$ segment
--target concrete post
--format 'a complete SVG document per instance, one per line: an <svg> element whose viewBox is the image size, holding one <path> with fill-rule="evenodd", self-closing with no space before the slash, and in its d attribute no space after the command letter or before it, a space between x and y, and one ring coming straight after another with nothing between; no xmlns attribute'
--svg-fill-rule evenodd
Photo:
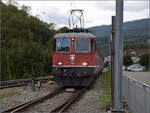
<svg viewBox="0 0 150 113"><path fill-rule="evenodd" d="M112 111L119 112L123 112L124 110L123 111L122 100L123 99L122 92L123 74L122 70L123 60L123 0L116 0L116 14L115 25L116 25L115 32L115 42L114 46L115 50L114 67L114 105L112 109Z"/></svg>

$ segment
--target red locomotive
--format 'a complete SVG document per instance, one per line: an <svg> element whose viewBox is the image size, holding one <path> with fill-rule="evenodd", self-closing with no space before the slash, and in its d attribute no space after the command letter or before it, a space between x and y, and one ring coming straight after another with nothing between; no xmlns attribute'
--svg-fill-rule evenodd
<svg viewBox="0 0 150 113"><path fill-rule="evenodd" d="M83 25L84 20L82 20L83 12L83 10L77 9L75 10L71 10L70 17L69 15L70 19L68 20L75 20L73 19L72 19L71 15L74 15L78 18L73 22L69 21L69 26L72 22L73 26L73 29L78 19L79 21L81 28L82 29L75 29L70 31L72 32L64 33L60 33L55 35L54 40L54 44L53 59L52 64L54 77L57 83L62 86L66 87L77 86L87 86L90 82L91 78L95 77L102 69L103 67L103 58L101 52L98 48L96 43L96 39L95 36L85 30L83 30L84 24ZM80 15L76 16L78 15L73 14L76 12L80 14ZM71 25L70 28L71 30Z"/></svg>
<svg viewBox="0 0 150 113"><path fill-rule="evenodd" d="M53 73L56 81L59 85L64 86L87 86L89 82L91 79L91 77L96 76L97 73L100 72L103 67L103 58L100 51L97 47L96 42L96 38L90 33L80 32L78 33L64 33L56 34L54 40L54 44L53 61L53 65L52 63L53 69Z"/></svg>

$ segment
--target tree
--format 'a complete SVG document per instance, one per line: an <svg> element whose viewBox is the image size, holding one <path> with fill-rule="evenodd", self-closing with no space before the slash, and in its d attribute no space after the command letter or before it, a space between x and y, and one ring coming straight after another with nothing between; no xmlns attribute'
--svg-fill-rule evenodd
<svg viewBox="0 0 150 113"><path fill-rule="evenodd" d="M16 5L17 7L18 3L16 1L12 0L8 0L7 3L9 5Z"/></svg>
<svg viewBox="0 0 150 113"><path fill-rule="evenodd" d="M67 27L63 27L61 28L57 31L62 33L67 31L68 30L70 29Z"/></svg>
<svg viewBox="0 0 150 113"><path fill-rule="evenodd" d="M12 4L12 0L9 1L11 2L7 5L3 3L0 0L1 9L3 13L1 15L1 19L2 23L0 31L2 33L1 60L2 69L1 76L2 80L18 79L31 77L31 74L32 70L34 71L36 76L45 76L51 74L51 70L50 68L52 64L51 60L52 56L52 52L53 38L52 38L56 32L55 31L55 24L53 23L49 23L44 22L33 16L29 15L30 7L26 6L23 5L19 10L17 6L16 6Z"/></svg>
<svg viewBox="0 0 150 113"><path fill-rule="evenodd" d="M123 64L126 66L132 65L133 63L132 58L131 60L131 55L127 54L123 56Z"/></svg>
<svg viewBox="0 0 150 113"><path fill-rule="evenodd" d="M25 14L29 13L29 12L31 9L31 7L29 6L22 5L21 8L22 12L23 10Z"/></svg>
<svg viewBox="0 0 150 113"><path fill-rule="evenodd" d="M148 69L149 65L150 54L143 54L140 59L140 63L142 66L146 66L147 70Z"/></svg>

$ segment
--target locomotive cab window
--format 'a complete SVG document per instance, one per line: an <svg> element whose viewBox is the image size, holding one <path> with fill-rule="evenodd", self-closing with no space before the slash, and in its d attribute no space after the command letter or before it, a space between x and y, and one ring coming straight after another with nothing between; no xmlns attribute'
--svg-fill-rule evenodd
<svg viewBox="0 0 150 113"><path fill-rule="evenodd" d="M76 52L89 52L89 39L76 39Z"/></svg>
<svg viewBox="0 0 150 113"><path fill-rule="evenodd" d="M59 38L61 39L57 39L57 52L69 52L70 50L70 39L68 38Z"/></svg>
<svg viewBox="0 0 150 113"><path fill-rule="evenodd" d="M95 43L95 39L91 39L91 52L95 52L95 47L96 49L95 45L96 47Z"/></svg>

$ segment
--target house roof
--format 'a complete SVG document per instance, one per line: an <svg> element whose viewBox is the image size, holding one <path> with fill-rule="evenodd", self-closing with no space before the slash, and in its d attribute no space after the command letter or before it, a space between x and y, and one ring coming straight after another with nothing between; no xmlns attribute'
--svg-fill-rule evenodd
<svg viewBox="0 0 150 113"><path fill-rule="evenodd" d="M124 53L125 54L132 54L130 53L135 52L136 54L136 56L138 56L145 53L148 53L148 49L127 49L129 50L125 50Z"/></svg>

